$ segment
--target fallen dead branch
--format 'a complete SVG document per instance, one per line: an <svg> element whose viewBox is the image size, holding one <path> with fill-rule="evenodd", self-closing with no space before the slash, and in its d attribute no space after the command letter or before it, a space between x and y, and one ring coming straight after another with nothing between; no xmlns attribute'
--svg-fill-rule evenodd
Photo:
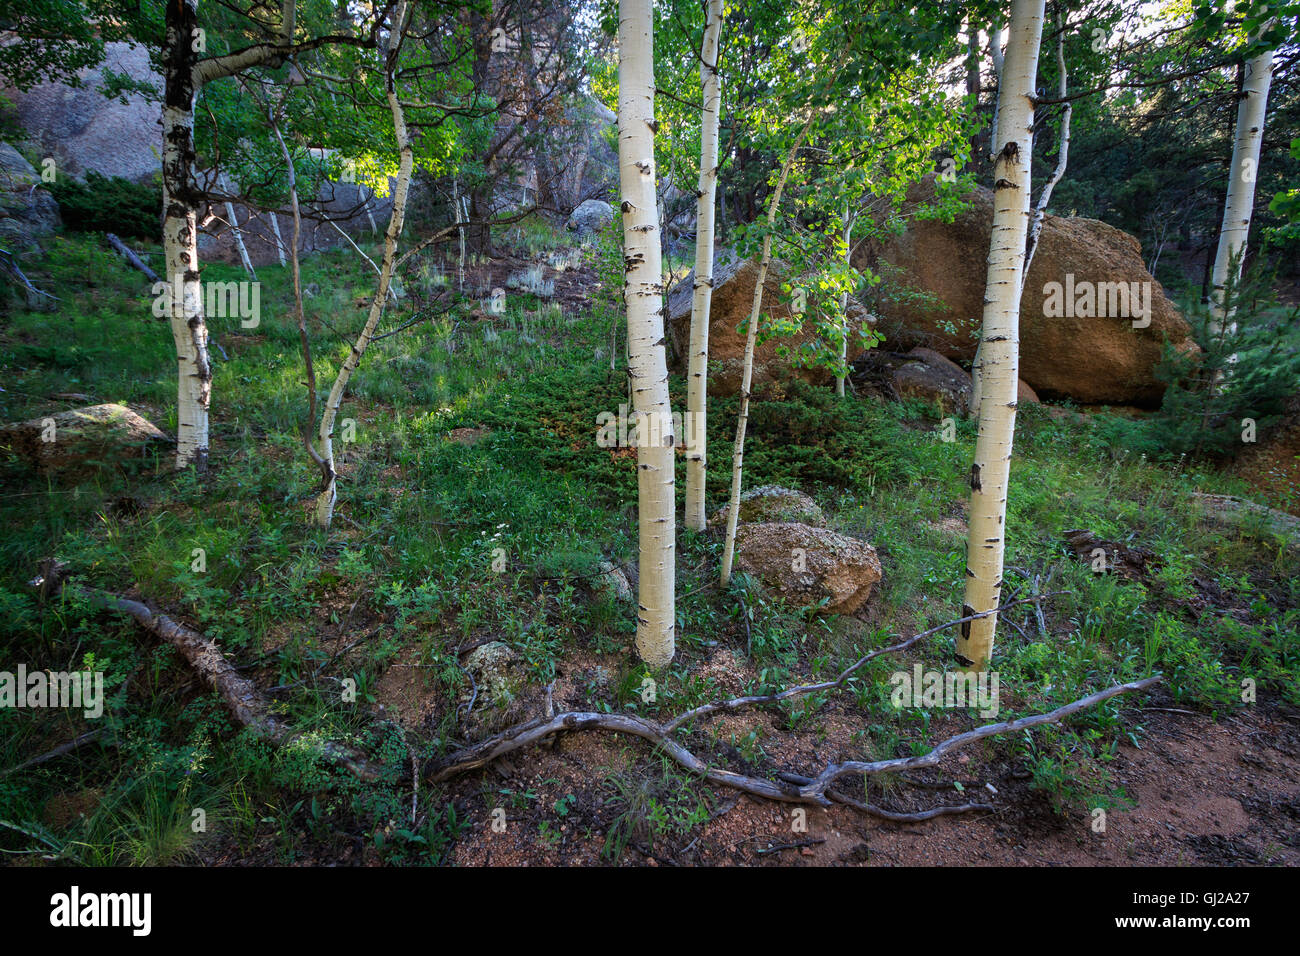
<svg viewBox="0 0 1300 956"><path fill-rule="evenodd" d="M273 745L281 748L299 744L344 767L363 781L378 780L384 768L373 763L352 747L335 741L316 739L311 735L296 731L274 714L254 683L240 675L212 640L138 601L127 599L105 591L65 582L62 567L53 561L42 562L42 574L31 582L45 597L67 590L101 607L128 614L143 628L173 646L207 686L219 695L236 722Z"/></svg>
<svg viewBox="0 0 1300 956"><path fill-rule="evenodd" d="M106 241L133 267L144 275L150 283L157 283L161 281L159 277L147 264L116 235L110 232L105 234Z"/></svg>
<svg viewBox="0 0 1300 956"><path fill-rule="evenodd" d="M25 770L57 758L78 749L83 746L98 740L105 734L101 728L88 731L40 755L29 759L0 772L0 778Z"/></svg>
<svg viewBox="0 0 1300 956"><path fill-rule="evenodd" d="M842 688L851 675L878 655L901 652L936 632L1024 603L1032 603L1061 592L1055 592L1013 602L943 624L895 644L869 652L831 681L801 685L770 695L739 697L702 705L665 722L628 714L573 711L540 717L511 727L496 735L426 763L424 774L437 783L487 765L503 755L537 744L552 734L588 730L628 734L648 741L689 772L709 782L773 801L827 806L836 802L891 820L916 821L953 813L993 809L990 805L974 803L913 813L898 813L873 807L830 788L841 776L895 773L937 765L946 755L984 738L1054 723L1117 696L1147 688L1162 679L1159 675L1109 688L1068 703L1050 712L982 726L941 742L924 755L869 762L851 761L829 765L816 777L785 773L775 780L737 773L710 765L672 738L675 732L694 719Z"/></svg>

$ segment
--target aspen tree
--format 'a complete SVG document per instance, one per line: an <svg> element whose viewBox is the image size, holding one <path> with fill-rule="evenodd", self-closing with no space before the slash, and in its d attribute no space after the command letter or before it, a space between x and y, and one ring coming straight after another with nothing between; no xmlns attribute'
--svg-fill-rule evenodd
<svg viewBox="0 0 1300 956"><path fill-rule="evenodd" d="M1211 277L1211 310L1220 326L1230 320L1228 304L1223 298L1230 271L1235 268L1234 282L1240 278L1246 242L1249 234L1273 62L1273 49L1267 49L1246 61L1238 107L1231 165L1220 235ZM1260 34L1271 25L1271 21L1260 28Z"/></svg>
<svg viewBox="0 0 1300 956"><path fill-rule="evenodd" d="M637 423L639 569L636 647L641 658L652 667L666 666L675 653L675 500L674 451L664 331L662 259L658 231L656 192L652 0L619 0L618 153L626 278L624 292L628 326L629 381Z"/></svg>
<svg viewBox="0 0 1300 956"><path fill-rule="evenodd" d="M768 206L761 258L755 285L752 308L748 321L740 391L741 402L733 452L732 478L720 579L724 586L730 583L732 571L742 483L743 453L749 409L753 362L765 283L771 260L772 233L781 198L792 166L812 123L811 118L804 125L786 156Z"/></svg>
<svg viewBox="0 0 1300 956"><path fill-rule="evenodd" d="M848 317L849 295L846 290L840 297L840 310L843 317L843 323L839 354L841 366L847 368L848 362L848 341L851 333ZM857 215L851 206L846 205L843 216L843 239L845 246L845 265L852 265L852 232ZM841 375L836 377L836 394L838 398L845 398L846 375Z"/></svg>
<svg viewBox="0 0 1300 956"><path fill-rule="evenodd" d="M369 45L368 39L344 33L321 36L295 43L296 0L280 0L281 23L270 40L238 46L229 53L203 56L208 46L205 34L198 26L198 0L167 0L164 19L162 135L163 241L170 320L178 361L177 468L206 467L209 445L208 430L212 377L198 248L198 218L204 194L197 181L197 154L194 137L196 96L209 83L232 77L258 66L277 68L294 55L329 44ZM263 21L250 16L250 26L265 28Z"/></svg>
<svg viewBox="0 0 1300 956"><path fill-rule="evenodd" d="M1063 177L1067 167L1071 132L1072 104L1066 100L1061 120L1057 164L1051 176L1044 186L1035 209L1028 239L1023 271L1026 277L1036 251L1053 190ZM1064 42L1068 29L1068 17L1061 12L1058 16L1058 28L1056 54L1058 73L1058 97L1064 101L1067 95L1067 69L1064 51Z"/></svg>
<svg viewBox="0 0 1300 956"><path fill-rule="evenodd" d="M229 198L224 201L230 232L242 264L250 281L257 282L257 277L245 244L233 201ZM231 190L224 172L218 175L218 183L221 189L229 195Z"/></svg>
<svg viewBox="0 0 1300 956"><path fill-rule="evenodd" d="M718 150L721 84L717 61L723 10L723 0L708 0L700 67L703 102L701 122L701 155L697 196L697 234L687 380L686 459L685 523L688 528L703 531L706 522L705 507L708 337L713 278L715 204L718 174Z"/></svg>
<svg viewBox="0 0 1300 956"><path fill-rule="evenodd" d="M964 616L991 610L999 605L1004 555L1006 502L1017 403L1019 316L1030 206L1033 106L1045 0L1013 0L1007 48L999 89L999 136L1005 141L996 154L994 170L994 212L988 265L981 349L982 392L975 457L970 474L971 491ZM995 613L964 624L955 645L958 661L981 671L991 656L996 626Z"/></svg>
<svg viewBox="0 0 1300 956"><path fill-rule="evenodd" d="M162 114L163 138L162 180L163 192L163 240L170 325L174 340L178 366L177 447L176 468L206 468L208 452L208 422L212 377L198 255L198 217L201 193L195 177L194 110L198 56L197 0L178 0L166 3L163 66L165 86Z"/></svg>
<svg viewBox="0 0 1300 956"><path fill-rule="evenodd" d="M367 321L339 372L325 403L319 428L317 453L322 471L322 487L316 498L314 517L316 525L329 528L337 495L337 474L333 440L335 422L346 389L367 348L374 337L388 298L396 260L397 246L403 228L406 205L414 164L414 152L396 82L397 66L409 4L403 1L396 9L388 42L384 52L385 60L384 75L386 96L392 117L400 156L389 223L384 238L384 250L376 289L371 301Z"/></svg>

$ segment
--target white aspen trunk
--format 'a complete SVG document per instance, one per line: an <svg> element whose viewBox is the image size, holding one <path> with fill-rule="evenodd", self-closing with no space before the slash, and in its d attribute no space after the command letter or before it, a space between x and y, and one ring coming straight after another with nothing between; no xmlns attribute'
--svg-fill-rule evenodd
<svg viewBox="0 0 1300 956"><path fill-rule="evenodd" d="M701 121L701 155L697 205L696 250L687 381L686 457L685 525L691 529L703 532L706 526L705 499L707 445L707 381L708 339L713 278L715 206L717 179L721 82L717 64L723 8L723 0L709 0L706 10L706 22L701 57L700 74L703 93L703 109Z"/></svg>
<svg viewBox="0 0 1300 956"><path fill-rule="evenodd" d="M287 267L286 250L278 220L278 215L276 211L272 210L269 214L272 229L276 242L278 258L282 267Z"/></svg>
<svg viewBox="0 0 1300 956"><path fill-rule="evenodd" d="M804 125L784 161L767 210L767 231L762 242L762 252L748 324L742 371L741 402L733 451L732 478L720 579L723 586L729 585L731 579L742 482L744 440L746 434L752 376L752 368L765 282L771 259L772 232L782 194L796 155L811 125L811 120Z"/></svg>
<svg viewBox="0 0 1300 956"><path fill-rule="evenodd" d="M242 264L251 281L257 281L256 273L249 257L236 214L233 202L227 199L224 204L233 240L239 255ZM218 182L223 191L229 196L229 188L228 181L224 173L219 173Z"/></svg>
<svg viewBox="0 0 1300 956"><path fill-rule="evenodd" d="M197 244L200 193L195 180L196 156L193 137L193 109L196 91L195 72L196 56L191 39L197 26L197 0L182 0L167 4L164 61L165 92L162 113L163 137L163 239L170 321L178 360L177 469L206 467L209 448L208 426L212 376L207 347L208 335L204 313Z"/></svg>
<svg viewBox="0 0 1300 956"><path fill-rule="evenodd" d="M848 348L848 340L850 332L848 317L848 292L841 294L840 307L843 318L840 347L840 361L842 366L847 366ZM847 205L844 216L843 236L845 247L845 263L851 265L852 254L851 237L854 220ZM836 382L836 395L840 398L845 398L845 386L846 376L838 376Z"/></svg>
<svg viewBox="0 0 1300 956"><path fill-rule="evenodd" d="M1072 104L1066 101L1061 121L1058 162L1050 178L1044 186L1035 210L1027 244L1023 273L1027 277L1040 237L1046 213L1054 188L1063 177L1067 167L1072 113ZM1067 94L1067 71L1064 50L1064 40L1067 30L1067 24L1063 14L1059 20L1056 54L1058 69L1058 98L1064 99Z"/></svg>
<svg viewBox="0 0 1300 956"><path fill-rule="evenodd" d="M453 176L453 214L458 225L459 251L458 286L459 291L463 293L464 287L466 249L466 239L461 210L461 202L458 187L458 179Z"/></svg>
<svg viewBox="0 0 1300 956"><path fill-rule="evenodd" d="M335 220L327 219L329 223L366 263L368 263L377 276L381 274L381 268L346 232ZM389 287L389 296L394 305L398 302L396 291Z"/></svg>
<svg viewBox="0 0 1300 956"><path fill-rule="evenodd" d="M373 193L364 199L364 209L368 218L371 233L374 234L378 232L378 226L372 209L373 199Z"/></svg>
<svg viewBox="0 0 1300 956"><path fill-rule="evenodd" d="M994 70L996 87L995 105L991 123L990 138L990 158L995 158L1002 145L999 141L999 125L1001 102L1001 88L1005 59L1003 48L1003 28L997 20L990 25L989 38L990 52Z"/></svg>
<svg viewBox="0 0 1300 956"><path fill-rule="evenodd" d="M1230 173L1219 241L1212 273L1210 303L1212 314L1220 326L1230 321L1229 305L1224 298L1230 270L1235 266L1234 282L1240 279L1246 244L1250 227L1273 60L1273 51L1269 50L1247 61L1238 109Z"/></svg>
<svg viewBox="0 0 1300 956"><path fill-rule="evenodd" d="M1019 316L1030 205L1033 106L1045 0L1013 0L1008 45L998 94L1004 143L996 158L994 173L994 211L983 320L981 364L983 382L975 456L970 475L971 490L964 616L993 610L999 605L1004 555L1006 503L1017 404ZM957 661L976 670L983 670L990 659L996 628L996 613L962 625L956 644Z"/></svg>
<svg viewBox="0 0 1300 956"><path fill-rule="evenodd" d="M387 302L413 169L413 150L395 80L397 55L409 5L403 2L396 10L386 58L386 75L387 97L394 124L394 130L400 153L399 169L394 190L389 224L385 235L383 260L367 320L336 378L325 404L319 428L317 451L322 462L322 489L316 498L314 520L319 527L330 527L337 496L337 473L333 442L334 424L348 384L373 338Z"/></svg>
<svg viewBox="0 0 1300 956"><path fill-rule="evenodd" d="M629 379L637 425L639 571L636 645L639 656L651 667L667 666L675 654L675 510L674 449L664 335L662 263L655 192L653 32L652 0L619 0L619 90L618 111L620 183L626 279L625 302L628 324Z"/></svg>

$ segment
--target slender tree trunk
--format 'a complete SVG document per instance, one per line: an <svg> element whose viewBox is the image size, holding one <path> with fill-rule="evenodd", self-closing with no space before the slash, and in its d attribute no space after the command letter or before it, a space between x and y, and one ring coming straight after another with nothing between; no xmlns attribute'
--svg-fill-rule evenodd
<svg viewBox="0 0 1300 956"><path fill-rule="evenodd" d="M459 250L458 290L463 293L464 287L466 256L466 237L457 177L453 177L453 217L458 226Z"/></svg>
<svg viewBox="0 0 1300 956"><path fill-rule="evenodd" d="M171 324L178 360L177 447L176 467L206 469L209 447L208 421L212 379L197 246L198 214L202 196L195 179L196 155L193 136L193 111L196 92L195 68L197 57L192 44L197 26L197 0L172 0L166 4L165 23L163 130L163 240Z"/></svg>
<svg viewBox="0 0 1300 956"><path fill-rule="evenodd" d="M706 21L700 70L703 99L701 130L701 155L697 207L696 251L687 382L687 415L685 420L687 469L686 476L685 523L689 529L703 531L706 523L705 496L707 445L707 380L708 342L714 259L714 227L718 156L718 142L721 84L717 63L723 8L723 0L709 0L706 10Z"/></svg>
<svg viewBox="0 0 1300 956"><path fill-rule="evenodd" d="M850 331L848 316L848 306L849 296L847 292L841 294L840 306L843 322L841 330L840 353L840 360L841 366L847 369L848 351L848 342ZM845 245L845 263L851 265L852 254L851 235L855 219L850 210L846 205L843 223L843 237ZM845 397L846 374L837 377L836 384L836 394L840 399Z"/></svg>
<svg viewBox="0 0 1300 956"><path fill-rule="evenodd" d="M732 571L742 483L743 453L749 407L753 359L765 282L771 259L772 233L781 198L791 167L811 125L810 121L805 124L785 158L774 190L769 199L767 214L767 228L762 245L762 252L748 324L742 371L741 402L733 453L732 478L720 579L723 586L730 584Z"/></svg>
<svg viewBox="0 0 1300 956"><path fill-rule="evenodd" d="M1267 101L1271 81L1273 50L1268 50L1246 61L1238 108L1232 159L1221 227L1211 279L1211 311L1220 325L1230 322L1230 305L1224 298L1225 287L1229 284L1229 272L1235 268L1234 282L1240 279L1253 208Z"/></svg>
<svg viewBox="0 0 1300 956"><path fill-rule="evenodd" d="M637 648L640 658L653 667L666 666L675 653L675 514L674 445L664 335L662 259L660 253L655 190L653 33L652 0L619 0L619 95L618 110L620 183L626 277L625 300L628 323L629 378L637 424L639 566Z"/></svg>
<svg viewBox="0 0 1300 956"><path fill-rule="evenodd" d="M286 250L278 220L278 214L275 210L269 211L269 216L276 243L278 256L281 266L284 267L288 265L286 257Z"/></svg>
<svg viewBox="0 0 1300 956"><path fill-rule="evenodd" d="M367 321L338 374L325 404L319 428L317 452L322 460L322 489L316 499L314 519L318 526L326 528L330 526L337 497L337 473L333 442L335 421L348 384L373 338L387 302L413 169L413 149L396 85L395 74L408 7L405 2L398 6L393 16L392 36L385 57L387 97L393 119L395 136L400 150L399 169L394 190L389 224L385 235L383 260Z"/></svg>
<svg viewBox="0 0 1300 956"><path fill-rule="evenodd" d="M966 23L967 43L966 76L966 91L972 105L972 110L978 111L982 90L981 79L982 59L979 41L979 30L973 17L968 15ZM981 150L984 133L982 126L973 133L969 142L970 148L970 160L972 164L980 162Z"/></svg>
<svg viewBox="0 0 1300 956"><path fill-rule="evenodd" d="M1001 147L999 129L1001 102L1001 89L1005 59L1002 36L1003 28L997 19L990 24L989 37L990 53L994 69L995 85L994 109L990 129L990 159L995 159Z"/></svg>
<svg viewBox="0 0 1300 956"><path fill-rule="evenodd" d="M1058 162L1051 176L1043 188L1035 210L1029 234L1023 272L1027 276L1038 244L1046 213L1054 188L1063 177L1067 167L1071 128L1072 104L1066 101L1061 121ZM1066 18L1063 14L1059 17L1056 54L1058 69L1058 98L1063 99L1067 96L1067 70L1064 52L1064 40L1067 30Z"/></svg>
<svg viewBox="0 0 1300 956"><path fill-rule="evenodd" d="M274 110L268 109L268 117L271 129L279 145L286 165L288 190L293 218L293 244L291 252L292 280L296 318L305 371L308 412L302 432L303 442L309 456L321 472L322 491L332 477L332 469L314 447L311 438L311 427L316 422L317 410L317 385L309 335L304 312L300 265L301 209L296 184L296 171L291 153L281 133Z"/></svg>
<svg viewBox="0 0 1300 956"><path fill-rule="evenodd" d="M363 207L367 216L372 235L378 233L378 226L373 211L374 195L372 191L363 201Z"/></svg>
<svg viewBox="0 0 1300 956"><path fill-rule="evenodd" d="M256 282L257 278L245 245L233 202L227 199L224 204L232 237L242 264L250 280ZM229 196L229 188L228 181L224 173L220 173L218 182L222 190Z"/></svg>
<svg viewBox="0 0 1300 956"><path fill-rule="evenodd" d="M971 492L964 616L991 610L999 606L1003 567L1007 491L1017 403L1019 318L1030 203L1033 106L1045 0L1012 0L1010 31L999 96L1003 143L994 166L994 211L983 324L981 365L983 385L976 450L970 476ZM963 625L955 646L958 661L977 670L985 668L992 651L997 617L992 614Z"/></svg>

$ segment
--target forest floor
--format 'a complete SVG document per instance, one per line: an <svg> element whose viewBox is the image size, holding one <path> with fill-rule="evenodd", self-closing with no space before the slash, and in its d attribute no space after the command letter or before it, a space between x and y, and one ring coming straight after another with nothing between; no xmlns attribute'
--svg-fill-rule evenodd
<svg viewBox="0 0 1300 956"><path fill-rule="evenodd" d="M814 495L834 528L875 545L885 574L870 602L851 617L824 616L786 605L741 574L727 590L715 586L719 543L711 534L678 534L679 653L648 703L640 692L647 673L631 651L635 609L603 583L603 562L635 569L635 457L596 445L596 416L627 401L620 318L609 289L622 264L612 242L572 248L572 238L532 223L500 237L500 256L470 266L462 298L447 293L460 280L441 257L413 263L390 328L423 311L426 321L372 346L339 417L356 421L356 441L343 445L338 516L328 533L306 525L315 478L298 433L307 403L286 275L262 268L263 322L253 331L214 317L213 461L207 475L172 474L166 450L145 461L105 462L87 478L44 477L0 452L0 662L105 672L109 699L97 743L13 774L4 772L81 734L92 725L76 712L0 710L0 851L28 863L595 865L1300 864L1300 554L1261 526L1214 526L1194 508L1192 491L1240 494L1295 513L1300 500L1294 482L1133 453L1129 418L1095 411L1080 419L1030 405L1019 416L1008 511L1007 596L1060 592L1004 614L997 641L1001 720L1048 710L1115 683L1163 673L1151 693L1114 699L1059 726L986 740L907 778L874 778L866 800L896 813L980 801L994 809L899 824L846 808L791 808L702 783L641 739L591 732L567 734L441 784L413 785L408 768L548 707L669 716L708 701L832 676L867 651L960 616L972 423L959 422L957 442L938 441L939 412L922 404L848 400L796 383L766 388L752 405L745 485L779 483ZM0 323L0 421L18 421L69 408L64 392L125 403L174 432L174 359L166 326L150 317L147 285L90 236L57 238L27 275L63 296L57 312L14 308ZM971 709L893 706L891 674L948 667L953 639L947 630L899 655L876 658L840 692L699 721L677 738L710 764L759 776L817 772L830 761L915 755L986 721ZM23 585L53 553L84 583L145 600L210 636L296 727L355 742L387 767L383 779L365 784L298 747L276 752L238 729L179 659L129 621L70 597L42 607ZM359 328L370 277L356 255L335 251L304 262L312 339L322 391L347 353L346 332ZM1061 536L1082 527L1108 543L1147 547L1155 559L1125 573L1094 574ZM710 509L725 500L736 400L710 401ZM492 641L513 653L507 697L478 696L465 671L465 653ZM235 268L209 266L206 279L241 279ZM485 303L495 287L508 293L500 315Z"/></svg>

